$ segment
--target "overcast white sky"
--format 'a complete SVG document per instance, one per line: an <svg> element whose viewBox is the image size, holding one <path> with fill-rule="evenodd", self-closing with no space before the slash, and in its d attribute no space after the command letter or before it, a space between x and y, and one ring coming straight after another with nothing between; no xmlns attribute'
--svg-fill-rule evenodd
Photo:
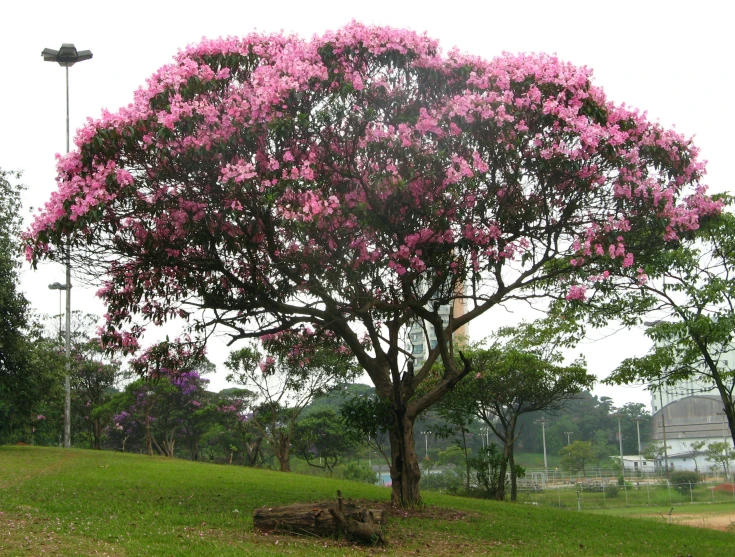
<svg viewBox="0 0 735 557"><path fill-rule="evenodd" d="M280 2L208 0L204 2L157 0L114 2L79 0L70 4L38 0L31 2L3 2L0 6L0 51L4 52L0 105L0 168L24 171L25 207L42 205L55 187L54 154L65 150L65 111L64 70L55 64L43 63L40 53L44 47L58 49L63 41L94 52L94 58L70 69L71 136L87 117L97 117L103 108L114 110L132 101L133 91L181 48L202 38L245 34L253 30L291 32L305 37L341 26L353 19L367 23L409 28L439 39L445 51L457 45L463 51L489 58L504 52L549 52L571 62L594 68L595 80L614 101L647 110L651 118L695 137L703 157L709 161L707 182L713 192L730 190L731 132L735 127L732 105L732 16L728 2L618 1L614 2L526 0L522 2L400 0ZM603 378L625 357L644 354L649 347L640 329L607 336L611 331L595 333L579 345L594 373ZM62 267L47 264L37 271L24 270L21 286L37 311L52 314L58 313L58 293L48 290L47 285L64 279ZM640 388L598 387L594 393L613 397L618 405L630 401L649 403L648 395ZM105 311L90 291L73 289L72 307L100 314ZM508 316L495 313L470 327L473 340L483 337ZM227 353L223 343L215 341L209 356L218 364ZM224 371L212 382L215 389L223 387Z"/></svg>

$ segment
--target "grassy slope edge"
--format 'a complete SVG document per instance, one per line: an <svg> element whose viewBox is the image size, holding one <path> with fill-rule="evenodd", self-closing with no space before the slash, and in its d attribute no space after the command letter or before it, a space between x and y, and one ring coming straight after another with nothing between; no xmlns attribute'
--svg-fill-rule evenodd
<svg viewBox="0 0 735 557"><path fill-rule="evenodd" d="M387 548L361 548L341 541L254 533L250 514L255 507L331 499L339 488L349 498L388 501L389 489L361 484L239 467L204 464L116 453L29 447L0 447L0 555L171 555L182 556L303 555L467 555L519 555L552 556L564 555L731 556L735 535L653 521L506 504L425 493L428 509L418 512L395 512L389 523Z"/></svg>

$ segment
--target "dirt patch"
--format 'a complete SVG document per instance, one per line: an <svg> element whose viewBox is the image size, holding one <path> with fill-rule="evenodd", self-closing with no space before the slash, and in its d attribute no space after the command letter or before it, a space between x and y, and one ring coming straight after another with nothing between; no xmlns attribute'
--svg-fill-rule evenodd
<svg viewBox="0 0 735 557"><path fill-rule="evenodd" d="M728 493L735 494L735 484L731 483L722 483L712 488L713 491L718 492Z"/></svg>
<svg viewBox="0 0 735 557"><path fill-rule="evenodd" d="M24 513L0 511L0 555L23 555L86 556L121 556L126 554L125 550L104 541L97 540L81 535L77 535L66 525L63 529L57 523L45 518L40 518L29 512ZM28 507L20 510L34 510Z"/></svg>
<svg viewBox="0 0 735 557"><path fill-rule="evenodd" d="M723 531L735 531L735 513L731 514L707 515L698 514L680 515L674 517L672 522L678 524Z"/></svg>

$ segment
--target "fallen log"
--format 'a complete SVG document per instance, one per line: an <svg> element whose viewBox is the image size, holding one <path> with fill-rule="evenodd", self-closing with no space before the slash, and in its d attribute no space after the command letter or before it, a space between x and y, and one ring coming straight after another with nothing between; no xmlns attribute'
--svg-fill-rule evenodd
<svg viewBox="0 0 735 557"><path fill-rule="evenodd" d="M328 510L341 530L346 536L354 541L370 544L380 543L384 545L385 541L383 536L381 527L373 522L373 519L370 511L364 510L359 520L352 518L348 519L345 514L330 507Z"/></svg>
<svg viewBox="0 0 735 557"><path fill-rule="evenodd" d="M278 531L308 534L325 537L337 535L337 523L328 510L335 507L335 502L321 502L317 503L296 504L278 507L266 507L253 510L253 527L264 532ZM363 522L367 514L377 526L384 526L387 521L387 512L382 509L367 509L352 502L342 502L341 509L345 520Z"/></svg>

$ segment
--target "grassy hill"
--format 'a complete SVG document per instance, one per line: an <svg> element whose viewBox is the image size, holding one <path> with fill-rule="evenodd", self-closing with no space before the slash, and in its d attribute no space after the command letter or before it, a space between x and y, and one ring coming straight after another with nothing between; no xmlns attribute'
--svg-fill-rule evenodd
<svg viewBox="0 0 735 557"><path fill-rule="evenodd" d="M569 555L704 556L731 556L735 542L735 534L666 524L661 521L599 515L459 498L425 493L426 509L393 513L387 531L388 547L356 547L339 540L255 533L252 529L251 513L255 507L331 499L339 488L350 498L388 501L389 489L348 482L238 467L204 464L116 453L29 447L0 447L0 555L220 556L267 555L448 555L550 556Z"/></svg>

